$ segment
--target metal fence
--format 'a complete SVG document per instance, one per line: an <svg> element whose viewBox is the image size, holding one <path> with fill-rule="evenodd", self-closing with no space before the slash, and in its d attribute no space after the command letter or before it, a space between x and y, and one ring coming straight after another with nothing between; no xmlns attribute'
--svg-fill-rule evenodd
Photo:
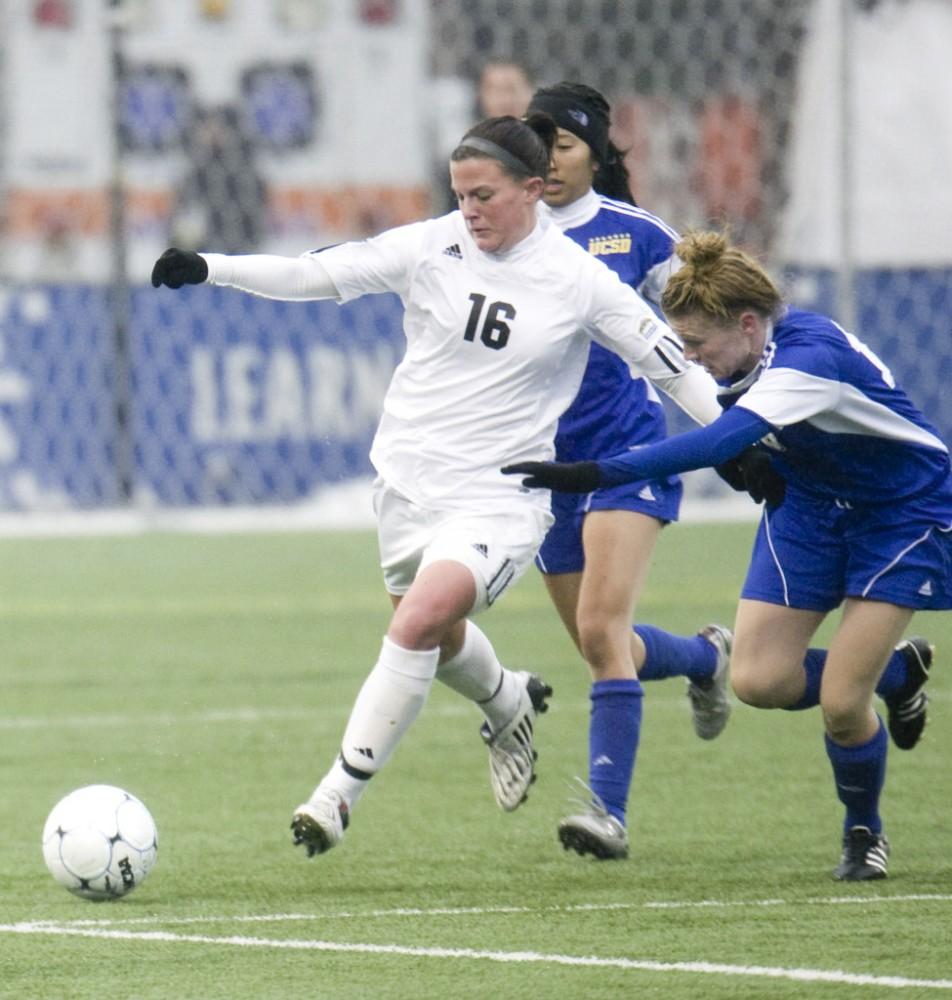
<svg viewBox="0 0 952 1000"><path fill-rule="evenodd" d="M169 243L211 250L295 253L446 209L445 150L479 114L476 82L487 61L515 61L537 85L576 78L602 90L612 103L614 140L626 151L636 199L677 228L724 224L782 274L792 301L832 313L866 340L952 440L952 398L943 391L952 367L952 203L944 175L952 143L944 122L952 88L941 41L952 29L950 5L937 0L671 0L339 0L157 4L142 0L52 0L0 5L0 511L289 504L334 483L370 474L367 454L384 386L402 350L399 301L386 295L345 306L266 302L203 287L176 296L147 284L150 262Z"/></svg>

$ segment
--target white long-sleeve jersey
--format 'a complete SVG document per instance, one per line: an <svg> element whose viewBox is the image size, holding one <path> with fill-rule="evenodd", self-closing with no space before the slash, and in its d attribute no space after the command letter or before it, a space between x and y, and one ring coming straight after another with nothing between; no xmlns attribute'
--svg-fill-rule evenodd
<svg viewBox="0 0 952 1000"><path fill-rule="evenodd" d="M653 378L704 424L719 414L713 383L699 370L675 377L653 348L669 330L630 287L553 225L543 221L519 244L501 255L482 252L474 245L459 211L439 218L396 228L364 242L346 243L298 258L208 255L209 281L270 297L298 299L334 297L342 303L368 293L396 292L405 306L406 353L391 379L370 456L374 466L389 483L413 501L428 506L471 508L475 503L528 497L514 478L501 475L500 466L521 460L552 458L556 423L579 389L591 337L625 358L635 374Z"/></svg>

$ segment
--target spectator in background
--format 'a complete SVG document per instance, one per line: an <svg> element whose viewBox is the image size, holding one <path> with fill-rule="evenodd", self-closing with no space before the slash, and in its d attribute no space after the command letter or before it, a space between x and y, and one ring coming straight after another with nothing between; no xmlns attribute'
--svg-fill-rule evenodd
<svg viewBox="0 0 952 1000"><path fill-rule="evenodd" d="M477 86L477 95L479 118L505 116L522 117L526 112L533 93L533 85L530 75L523 65L511 60L493 60L486 63L481 70Z"/></svg>
<svg viewBox="0 0 952 1000"><path fill-rule="evenodd" d="M256 165L256 147L242 124L240 112L231 105L197 110L187 141L189 168L174 209L171 241L184 247L215 246L232 253L259 247L265 235L266 223L266 185Z"/></svg>
<svg viewBox="0 0 952 1000"><path fill-rule="evenodd" d="M522 118L526 113L533 90L530 74L522 65L511 59L491 59L484 64L475 83L474 92L470 93L471 81L455 78L452 85L434 104L433 132L436 137L433 185L433 199L436 210L443 213L454 211L457 207L455 195L447 180L445 165L446 159L455 147L460 129L467 129L474 120L505 116ZM444 99L448 93L454 98L448 102Z"/></svg>

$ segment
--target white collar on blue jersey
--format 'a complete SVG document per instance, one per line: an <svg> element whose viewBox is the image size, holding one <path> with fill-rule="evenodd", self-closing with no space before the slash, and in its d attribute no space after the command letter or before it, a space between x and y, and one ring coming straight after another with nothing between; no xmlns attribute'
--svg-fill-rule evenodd
<svg viewBox="0 0 952 1000"><path fill-rule="evenodd" d="M718 391L727 394L734 394L745 391L760 377L768 354L768 349L773 340L774 322L768 318L767 322L765 340L761 357L753 369L740 379L725 386L719 386Z"/></svg>
<svg viewBox="0 0 952 1000"><path fill-rule="evenodd" d="M591 187L586 194L570 204L563 206L550 207L542 203L542 211L550 215L554 222L564 231L570 228L575 228L585 224L595 217L602 207L601 198Z"/></svg>

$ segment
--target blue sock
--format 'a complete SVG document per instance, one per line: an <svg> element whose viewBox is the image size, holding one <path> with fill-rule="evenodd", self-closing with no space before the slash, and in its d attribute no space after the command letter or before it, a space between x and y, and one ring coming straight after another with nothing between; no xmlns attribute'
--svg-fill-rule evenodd
<svg viewBox="0 0 952 1000"><path fill-rule="evenodd" d="M827 651L822 649L808 649L804 663L804 667L807 676L806 687L802 698L796 703L784 709L790 711L797 711L814 707L819 704L820 687ZM907 678L907 666L906 657L894 650L875 690L880 697L886 698L901 689Z"/></svg>
<svg viewBox="0 0 952 1000"><path fill-rule="evenodd" d="M886 698L900 690L907 680L908 671L906 657L901 653L894 650L876 687L876 693L881 697Z"/></svg>
<svg viewBox="0 0 952 1000"><path fill-rule="evenodd" d="M844 832L857 825L865 826L873 833L881 832L882 824L878 809L879 801L885 778L888 742L885 729L880 718L878 732L866 743L852 747L843 747L825 736L826 749L833 768L838 797L846 808Z"/></svg>
<svg viewBox="0 0 952 1000"><path fill-rule="evenodd" d="M803 666L806 676L806 683L804 692L800 700L793 704L785 707L786 711L800 711L819 705L821 680L827 654L827 650L811 648L807 650Z"/></svg>
<svg viewBox="0 0 952 1000"><path fill-rule="evenodd" d="M681 637L649 625L637 625L632 628L642 640L646 650L645 662L638 672L639 680L657 680L680 675L696 680L702 680L712 677L716 668L717 652L713 644L700 635Z"/></svg>
<svg viewBox="0 0 952 1000"><path fill-rule="evenodd" d="M643 689L637 680L608 680L594 682L591 689L591 711L589 733L589 782L593 792L597 794L609 812L624 824L627 799L632 777L640 734Z"/></svg>

